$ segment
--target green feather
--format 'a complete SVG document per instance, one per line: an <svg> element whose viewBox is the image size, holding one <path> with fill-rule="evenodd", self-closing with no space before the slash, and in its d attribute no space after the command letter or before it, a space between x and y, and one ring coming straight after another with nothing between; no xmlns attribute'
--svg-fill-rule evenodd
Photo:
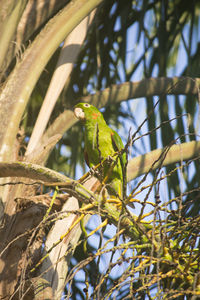
<svg viewBox="0 0 200 300"><path fill-rule="evenodd" d="M85 130L84 136L85 138L85 155L87 164L91 167L95 166L105 159L124 148L122 141L118 133L111 129L106 123L101 112L95 107L87 103L80 103L75 106L74 111L76 117L81 120ZM116 155L113 159L117 162L113 162L109 163L107 160L103 165L103 169L99 168L99 174L97 175L98 179L102 182L107 175L108 179L106 182L106 186L109 194L116 196L123 197L123 183L125 171L126 159L126 153L123 153L118 159Z"/></svg>

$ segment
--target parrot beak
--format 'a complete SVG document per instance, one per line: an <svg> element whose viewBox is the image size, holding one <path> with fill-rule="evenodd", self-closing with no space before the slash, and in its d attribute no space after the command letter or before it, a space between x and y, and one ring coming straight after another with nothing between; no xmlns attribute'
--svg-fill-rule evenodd
<svg viewBox="0 0 200 300"><path fill-rule="evenodd" d="M81 120L85 120L85 114L83 110L81 108L77 107L74 109L74 114L77 119Z"/></svg>

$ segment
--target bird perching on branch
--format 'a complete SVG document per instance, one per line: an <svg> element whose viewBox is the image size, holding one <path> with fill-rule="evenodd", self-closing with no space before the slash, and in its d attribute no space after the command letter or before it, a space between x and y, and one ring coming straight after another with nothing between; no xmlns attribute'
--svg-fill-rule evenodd
<svg viewBox="0 0 200 300"><path fill-rule="evenodd" d="M124 147L123 143L120 137L117 132L112 129L107 125L101 112L97 108L90 104L86 103L80 103L75 106L74 111L75 116L81 121L83 125L85 130L84 134L85 142L84 156L87 164L90 168L97 166L99 164L98 170L95 174L103 186L105 186L110 196L118 197L122 200L124 196L125 189L126 183L123 181L126 181L125 169L127 160L125 151L121 151Z"/></svg>

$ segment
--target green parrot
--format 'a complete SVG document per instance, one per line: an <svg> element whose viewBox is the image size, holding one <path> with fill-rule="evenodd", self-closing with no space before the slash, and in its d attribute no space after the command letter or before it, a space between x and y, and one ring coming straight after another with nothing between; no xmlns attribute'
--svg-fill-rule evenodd
<svg viewBox="0 0 200 300"><path fill-rule="evenodd" d="M86 103L78 103L74 108L74 113L76 117L81 121L84 127L85 131L84 133L85 141L84 157L87 164L90 168L97 165L106 158L111 157L114 159L106 160L102 165L102 167L99 167L98 174L96 175L101 182L105 181L106 188L110 196L118 197L123 200L123 180L125 180L125 176L122 175L125 174L125 166L127 161L125 152L121 155L112 157L113 154L124 148L123 142L117 132L111 129L106 123L101 112L97 108L90 104Z"/></svg>

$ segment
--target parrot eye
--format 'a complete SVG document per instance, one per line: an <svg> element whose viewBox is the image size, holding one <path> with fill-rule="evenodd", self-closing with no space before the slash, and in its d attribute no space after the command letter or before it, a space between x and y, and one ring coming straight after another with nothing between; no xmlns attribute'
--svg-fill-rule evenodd
<svg viewBox="0 0 200 300"><path fill-rule="evenodd" d="M90 107L90 104L86 103L85 102L84 107Z"/></svg>

